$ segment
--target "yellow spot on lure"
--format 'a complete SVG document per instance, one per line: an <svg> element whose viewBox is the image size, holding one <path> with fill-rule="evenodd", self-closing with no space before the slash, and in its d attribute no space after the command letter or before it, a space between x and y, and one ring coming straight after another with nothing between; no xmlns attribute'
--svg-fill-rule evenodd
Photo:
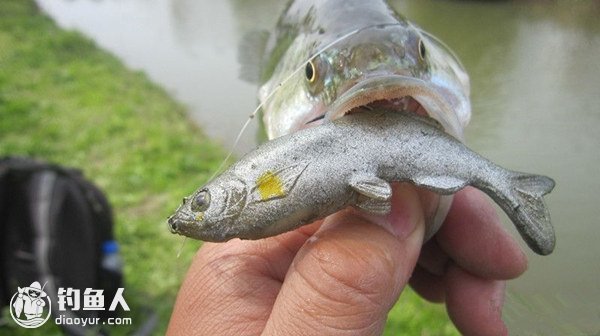
<svg viewBox="0 0 600 336"><path fill-rule="evenodd" d="M256 182L256 187L260 195L262 201L268 200L274 198L281 197L285 196L285 192L283 187L283 183L280 177L271 171L267 171L259 177Z"/></svg>

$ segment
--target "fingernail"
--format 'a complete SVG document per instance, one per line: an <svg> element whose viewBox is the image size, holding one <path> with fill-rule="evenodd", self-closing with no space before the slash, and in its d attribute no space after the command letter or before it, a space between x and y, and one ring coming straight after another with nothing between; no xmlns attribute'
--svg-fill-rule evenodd
<svg viewBox="0 0 600 336"><path fill-rule="evenodd" d="M392 200L392 209L388 217L388 219L395 235L402 240L406 239L412 234L418 226L423 227L424 225L424 217L418 194L415 189L415 188L408 184L398 184L394 186Z"/></svg>

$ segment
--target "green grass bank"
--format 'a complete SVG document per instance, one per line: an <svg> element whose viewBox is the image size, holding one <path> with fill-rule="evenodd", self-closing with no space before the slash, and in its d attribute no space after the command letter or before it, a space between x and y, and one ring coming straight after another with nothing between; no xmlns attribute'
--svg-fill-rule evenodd
<svg viewBox="0 0 600 336"><path fill-rule="evenodd" d="M185 108L171 99L163 90L150 82L144 74L126 69L116 58L96 47L94 43L77 33L61 30L29 0L3 0L0 4L0 155L27 155L82 169L87 176L105 191L114 208L117 235L125 264L126 298L132 309L133 327L115 327L112 334L129 334L144 318L146 305L151 307L160 315L156 335L164 334L177 290L194 253L199 246L198 242L188 240L178 258L183 239L170 234L164 220L179 203L183 195L187 195L208 178L224 158L225 151L213 143L187 118ZM386 335L457 335L442 307L426 303L410 291L406 291L390 315ZM34 331L19 328L5 315L6 325L0 325L0 334L33 335L61 334L51 322Z"/></svg>

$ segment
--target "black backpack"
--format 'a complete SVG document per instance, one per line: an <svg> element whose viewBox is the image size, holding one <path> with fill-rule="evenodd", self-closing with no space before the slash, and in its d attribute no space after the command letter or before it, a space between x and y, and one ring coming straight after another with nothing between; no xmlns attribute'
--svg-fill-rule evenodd
<svg viewBox="0 0 600 336"><path fill-rule="evenodd" d="M82 294L85 288L102 289L109 304L119 287L123 287L121 264L106 264L107 253L117 254L113 233L113 219L110 205L103 193L77 170L26 158L7 157L0 159L0 308L8 306L17 286L27 286L35 281L45 284L44 291L55 296L59 287L81 289ZM109 309L97 311L60 311L62 316L109 318ZM80 335L90 332L90 327L60 325L67 334ZM55 299L51 302L53 319L58 312L57 303ZM97 326L93 326L95 333L101 333Z"/></svg>

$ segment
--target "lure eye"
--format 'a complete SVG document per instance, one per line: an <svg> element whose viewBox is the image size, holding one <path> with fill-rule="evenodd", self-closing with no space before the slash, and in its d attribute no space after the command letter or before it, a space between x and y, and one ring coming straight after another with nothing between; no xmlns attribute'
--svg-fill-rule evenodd
<svg viewBox="0 0 600 336"><path fill-rule="evenodd" d="M210 195L208 191L208 189L203 189L195 196L191 205L191 209L196 212L202 212L207 210L209 206L210 202Z"/></svg>
<svg viewBox="0 0 600 336"><path fill-rule="evenodd" d="M419 54L420 60L423 61L425 59L426 55L426 49L424 44L422 40L419 40L419 46L418 44Z"/></svg>
<svg viewBox="0 0 600 336"><path fill-rule="evenodd" d="M305 76L309 83L313 83L316 79L316 72L314 64L311 59L309 62L307 62L305 69Z"/></svg>

